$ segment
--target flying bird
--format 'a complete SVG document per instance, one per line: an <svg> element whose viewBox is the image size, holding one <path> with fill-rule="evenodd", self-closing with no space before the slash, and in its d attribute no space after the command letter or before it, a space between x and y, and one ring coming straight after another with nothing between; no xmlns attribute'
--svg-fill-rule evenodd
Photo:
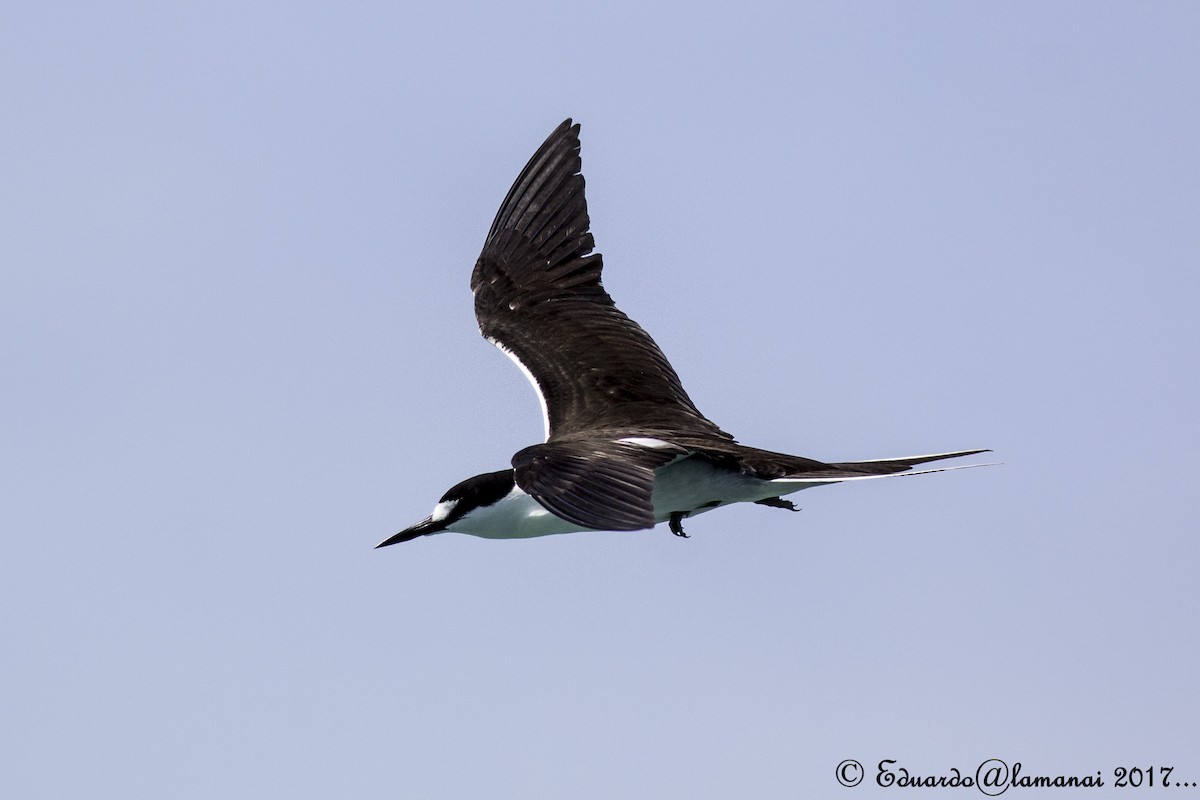
<svg viewBox="0 0 1200 800"><path fill-rule="evenodd" d="M554 130L521 171L494 219L470 280L481 334L512 359L532 383L541 403L546 440L516 452L509 468L477 475L449 488L428 517L381 542L378 548L449 530L497 540L583 531L647 530L664 521L675 535L684 536L683 519L732 503L747 502L796 511L785 495L819 485L957 468L908 471L918 465L987 451L973 450L855 462L827 462L744 446L698 411L664 354L647 332L618 309L601 283L602 257L594 249L581 172L579 129L569 118Z"/></svg>

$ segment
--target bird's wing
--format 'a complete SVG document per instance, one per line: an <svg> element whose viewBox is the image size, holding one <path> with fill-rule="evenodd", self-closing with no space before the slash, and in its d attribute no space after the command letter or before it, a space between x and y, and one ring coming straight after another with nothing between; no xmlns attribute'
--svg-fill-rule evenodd
<svg viewBox="0 0 1200 800"><path fill-rule="evenodd" d="M471 277L477 319L483 336L515 360L532 382L542 401L548 441L598 430L731 437L697 411L674 370L652 337L620 311L601 285L602 255L594 253L580 167L579 127L567 119L548 138L523 169L497 213ZM630 430L630 420L636 420L636 430Z"/></svg>
<svg viewBox="0 0 1200 800"><path fill-rule="evenodd" d="M583 527L601 530L634 530L654 527L655 519L652 498L655 469L686 453L682 448L664 447L650 448L631 443L600 439L549 442L525 448L512 457L516 484L556 516Z"/></svg>

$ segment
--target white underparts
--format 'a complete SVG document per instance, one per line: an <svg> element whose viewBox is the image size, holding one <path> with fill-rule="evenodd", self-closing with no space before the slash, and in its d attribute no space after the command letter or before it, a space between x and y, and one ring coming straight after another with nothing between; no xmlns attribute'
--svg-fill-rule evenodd
<svg viewBox="0 0 1200 800"><path fill-rule="evenodd" d="M567 522L552 514L517 485L508 494L492 505L474 509L448 526L446 530L492 539L529 538L553 534L584 531L588 529Z"/></svg>

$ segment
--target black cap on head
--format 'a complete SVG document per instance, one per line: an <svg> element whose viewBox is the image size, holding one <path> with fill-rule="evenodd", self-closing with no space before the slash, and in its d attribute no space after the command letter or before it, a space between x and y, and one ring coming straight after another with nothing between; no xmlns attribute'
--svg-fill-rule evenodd
<svg viewBox="0 0 1200 800"><path fill-rule="evenodd" d="M411 540L425 535L443 531L474 509L494 504L510 493L515 485L514 472L510 469L478 475L460 482L445 493L440 500L434 514L390 537L375 547L379 548Z"/></svg>

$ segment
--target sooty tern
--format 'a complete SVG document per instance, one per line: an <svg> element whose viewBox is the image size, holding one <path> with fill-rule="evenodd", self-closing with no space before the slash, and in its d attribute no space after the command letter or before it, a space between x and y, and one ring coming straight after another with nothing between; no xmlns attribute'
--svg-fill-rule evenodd
<svg viewBox="0 0 1200 800"><path fill-rule="evenodd" d="M743 446L697 410L661 349L641 327L618 310L601 284L602 260L589 229L580 156L579 127L567 119L549 136L520 173L497 213L471 277L477 319L483 336L510 357L532 382L541 403L547 440L516 452L509 468L468 478L445 493L429 517L383 541L381 547L448 530L501 540L589 530L646 530L665 520L674 534L683 536L682 519L738 501L796 510L784 495L823 484L943 470L906 471L917 465L986 451L974 450L857 462L826 462Z"/></svg>

